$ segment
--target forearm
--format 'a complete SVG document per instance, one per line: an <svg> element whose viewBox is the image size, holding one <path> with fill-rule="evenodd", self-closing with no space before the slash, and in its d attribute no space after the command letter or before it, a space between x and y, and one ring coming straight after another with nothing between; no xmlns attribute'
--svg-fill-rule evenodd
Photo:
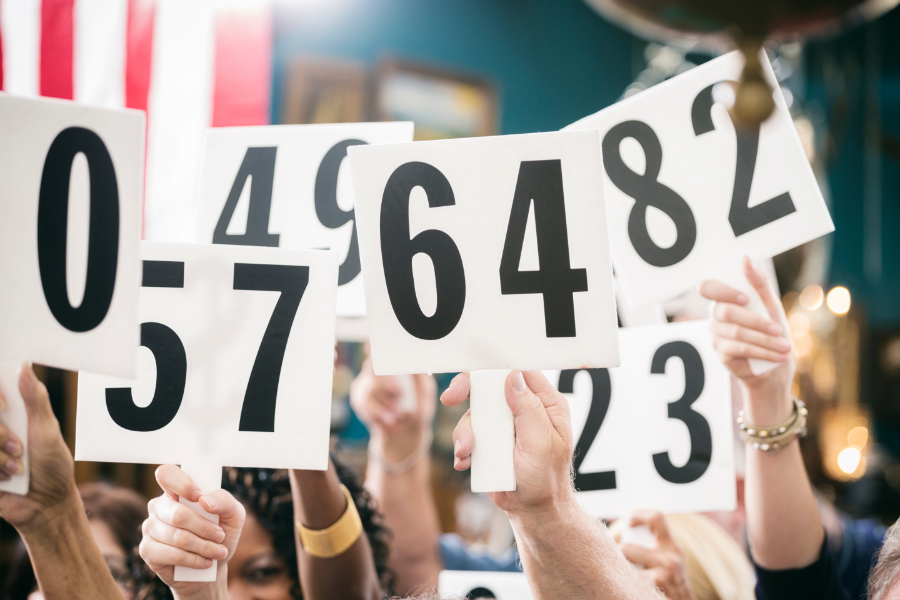
<svg viewBox="0 0 900 600"><path fill-rule="evenodd" d="M774 454L748 448L746 461L745 492L748 534L752 556L759 565L769 569L785 569L807 566L818 558L823 540L824 532L815 499L797 442L791 442L778 453ZM745 415L748 423L763 427L784 421L790 416L792 405L789 392L783 391L775 394L775 398L763 398L745 389Z"/></svg>
<svg viewBox="0 0 900 600"><path fill-rule="evenodd" d="M77 493L73 490L72 498L56 509L44 511L39 523L35 523L20 532L27 548L40 589L47 600L121 600L122 592L114 580L106 563L93 539L83 505Z"/></svg>
<svg viewBox="0 0 900 600"><path fill-rule="evenodd" d="M442 563L438 548L438 541L441 531L430 485L430 461L427 455L407 472L396 475L388 474L377 460L370 459L367 468L366 486L377 502L385 518L386 525L392 530L394 541L389 561L389 565L396 575L396 593L404 595L417 590L436 586ZM390 460L398 463L405 456L391 456L390 449L374 439L375 450Z"/></svg>
<svg viewBox="0 0 900 600"><path fill-rule="evenodd" d="M352 546L340 555L326 559L314 557L304 550L295 528L295 537L303 595L306 600L380 600L382 593L368 539L364 532ZM295 519L310 529L319 530L332 526L343 514L347 507L347 501L339 486L340 482L333 464L329 462L328 471L307 471L291 470L290 476L295 515Z"/></svg>
<svg viewBox="0 0 900 600"><path fill-rule="evenodd" d="M573 498L562 502L545 514L520 516L510 515L522 564L535 600L555 600L559 598L573 598L615 600L633 599L638 600L663 600L664 596L623 557L603 525L590 517L579 508Z"/></svg>

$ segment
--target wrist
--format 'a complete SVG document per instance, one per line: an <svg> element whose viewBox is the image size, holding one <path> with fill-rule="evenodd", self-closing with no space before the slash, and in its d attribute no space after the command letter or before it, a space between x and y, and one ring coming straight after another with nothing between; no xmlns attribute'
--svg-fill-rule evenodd
<svg viewBox="0 0 900 600"><path fill-rule="evenodd" d="M56 502L35 512L35 517L25 523L17 524L16 528L23 537L28 540L30 544L38 543L45 541L54 545L62 527L79 523L82 519L86 519L82 502L78 491L73 482L66 493Z"/></svg>
<svg viewBox="0 0 900 600"><path fill-rule="evenodd" d="M572 521L574 517L582 512L575 498L574 490L567 490L550 501L543 504L512 509L507 511L507 515L514 529L529 532L537 532L545 528L551 530Z"/></svg>
<svg viewBox="0 0 900 600"><path fill-rule="evenodd" d="M746 421L755 426L764 428L784 421L789 418L793 410L793 405L791 389L789 384L765 388L751 388L744 386L743 392L744 398L743 409Z"/></svg>
<svg viewBox="0 0 900 600"><path fill-rule="evenodd" d="M388 434L384 432L373 433L370 440L370 449L391 462L400 462L416 451L424 435L424 427L420 425L415 425L396 430Z"/></svg>
<svg viewBox="0 0 900 600"><path fill-rule="evenodd" d="M209 584L202 585L197 589L190 593L179 592L172 588L173 596L176 600L228 600L227 581L227 561L218 561L216 577L215 581Z"/></svg>

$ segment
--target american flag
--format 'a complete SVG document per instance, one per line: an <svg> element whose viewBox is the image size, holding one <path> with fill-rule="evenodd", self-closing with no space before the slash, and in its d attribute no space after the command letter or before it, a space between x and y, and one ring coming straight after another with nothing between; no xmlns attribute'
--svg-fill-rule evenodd
<svg viewBox="0 0 900 600"><path fill-rule="evenodd" d="M146 183L144 206L144 238L159 241L188 241L204 131L209 126L259 125L269 123L272 45L272 8L269 0L0 0L0 89L14 95L59 97L95 106L140 109L148 112Z"/></svg>

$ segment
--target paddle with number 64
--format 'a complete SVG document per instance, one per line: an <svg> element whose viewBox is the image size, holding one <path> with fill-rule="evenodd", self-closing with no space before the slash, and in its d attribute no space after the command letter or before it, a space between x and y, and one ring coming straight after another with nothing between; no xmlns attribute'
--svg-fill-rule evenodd
<svg viewBox="0 0 900 600"><path fill-rule="evenodd" d="M472 418L476 437L472 471L473 491L514 491L512 415L505 403L504 380L509 369L605 367L619 364L612 270L607 246L602 174L594 167L600 160L600 140L596 132L568 132L376 146L355 146L348 149L354 191L374 369L377 374L472 371Z"/></svg>

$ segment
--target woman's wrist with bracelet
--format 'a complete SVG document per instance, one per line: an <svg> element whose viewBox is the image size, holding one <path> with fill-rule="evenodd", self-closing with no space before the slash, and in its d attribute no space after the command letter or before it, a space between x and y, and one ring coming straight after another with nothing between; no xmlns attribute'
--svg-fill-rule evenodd
<svg viewBox="0 0 900 600"><path fill-rule="evenodd" d="M402 449L398 448L383 436L373 437L369 445L369 457L386 472L391 475L399 475L409 471L423 460L429 454L433 439L433 431L429 428L423 428L419 434L417 442L413 447L408 442L404 444Z"/></svg>

